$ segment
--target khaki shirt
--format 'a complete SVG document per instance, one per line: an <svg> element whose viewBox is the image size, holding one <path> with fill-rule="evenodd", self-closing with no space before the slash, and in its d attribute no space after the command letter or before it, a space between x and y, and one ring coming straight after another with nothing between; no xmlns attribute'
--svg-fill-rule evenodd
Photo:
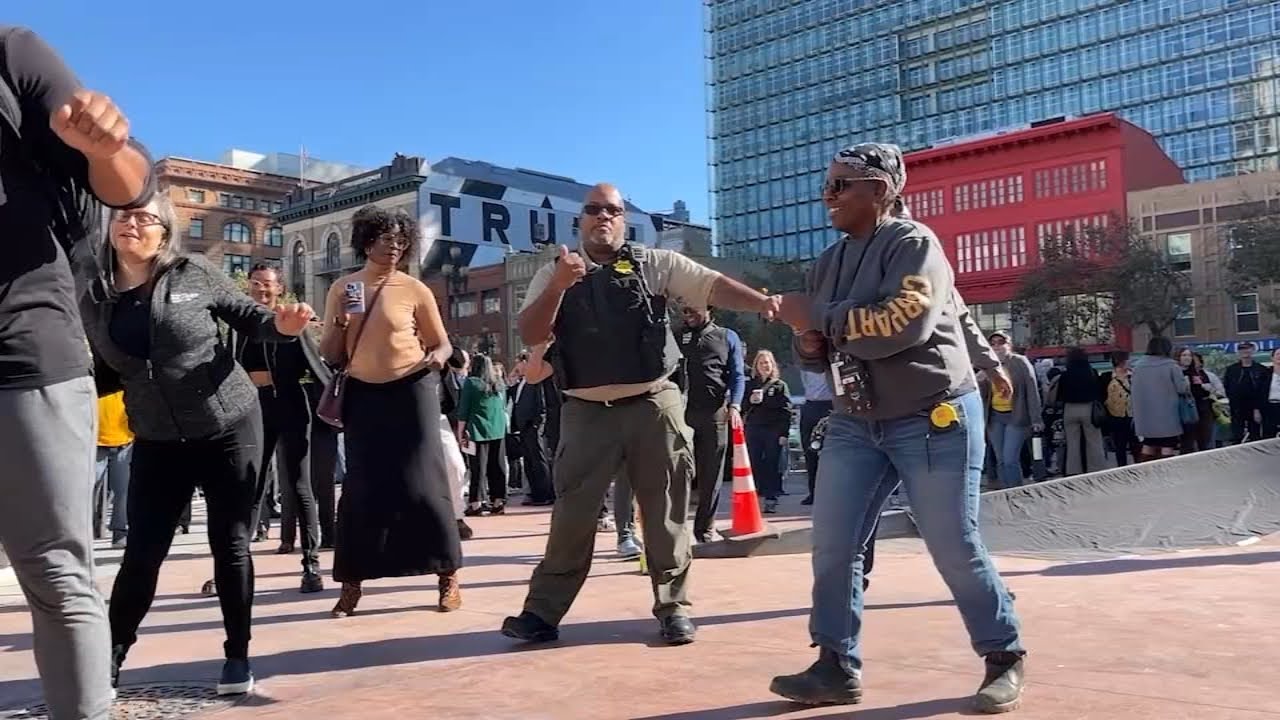
<svg viewBox="0 0 1280 720"><path fill-rule="evenodd" d="M701 308L706 307L713 287L722 274L670 250L646 248L642 271L651 292L686 306ZM649 383L610 385L567 390L566 395L594 402L606 402L657 391L675 384L663 376ZM548 288L555 266L554 261L541 266L530 282L522 311L526 308ZM581 248L580 252L589 270L597 266Z"/></svg>

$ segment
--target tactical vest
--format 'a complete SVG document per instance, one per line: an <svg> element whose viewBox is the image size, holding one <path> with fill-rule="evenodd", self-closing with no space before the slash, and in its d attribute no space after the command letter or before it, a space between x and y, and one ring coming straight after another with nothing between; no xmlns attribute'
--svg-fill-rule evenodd
<svg viewBox="0 0 1280 720"><path fill-rule="evenodd" d="M689 409L713 411L717 410L726 404L728 387L726 380L729 358L728 330L710 322L702 328L696 330L686 328L679 334L677 342L684 357L687 380L687 401Z"/></svg>
<svg viewBox="0 0 1280 720"><path fill-rule="evenodd" d="M609 385L650 383L671 375L679 365L680 353L670 328L666 298L652 294L643 273L646 249L625 244L612 264L596 266L565 293L554 326L555 341L548 352L558 385L563 391Z"/></svg>

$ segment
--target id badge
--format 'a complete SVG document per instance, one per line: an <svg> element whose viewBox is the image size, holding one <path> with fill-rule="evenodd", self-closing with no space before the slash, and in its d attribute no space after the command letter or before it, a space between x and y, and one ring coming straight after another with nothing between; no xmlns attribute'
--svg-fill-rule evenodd
<svg viewBox="0 0 1280 720"><path fill-rule="evenodd" d="M832 356L830 365L833 381L834 393L851 412L865 413L874 408L874 401L869 374L865 365L860 359L840 352Z"/></svg>

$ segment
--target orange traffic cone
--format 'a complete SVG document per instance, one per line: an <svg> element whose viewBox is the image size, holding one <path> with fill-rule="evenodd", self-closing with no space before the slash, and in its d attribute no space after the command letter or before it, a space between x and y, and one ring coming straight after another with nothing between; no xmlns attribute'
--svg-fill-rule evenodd
<svg viewBox="0 0 1280 720"><path fill-rule="evenodd" d="M732 425L732 467L733 483L732 506L732 535L737 536L763 532L765 528L760 506L759 497L755 484L746 445L744 429L740 421Z"/></svg>

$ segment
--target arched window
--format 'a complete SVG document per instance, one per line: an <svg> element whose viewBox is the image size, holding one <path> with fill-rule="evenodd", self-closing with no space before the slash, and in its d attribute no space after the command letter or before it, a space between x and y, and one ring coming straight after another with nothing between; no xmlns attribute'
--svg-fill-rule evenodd
<svg viewBox="0 0 1280 720"><path fill-rule="evenodd" d="M298 240L293 247L290 263L290 286L293 293L301 303L305 295L306 280L305 275L306 271L305 264L306 247L304 241Z"/></svg>
<svg viewBox="0 0 1280 720"><path fill-rule="evenodd" d="M337 233L332 233L326 238L325 247L325 265L326 269L338 269L341 265L341 245L339 237Z"/></svg>
<svg viewBox="0 0 1280 720"><path fill-rule="evenodd" d="M223 229L222 238L224 242L243 243L250 243L252 240L252 234L250 229L246 224L239 222L230 222L223 225Z"/></svg>
<svg viewBox="0 0 1280 720"><path fill-rule="evenodd" d="M275 226L268 229L264 240L264 245L271 247L283 247L283 231L281 227Z"/></svg>

